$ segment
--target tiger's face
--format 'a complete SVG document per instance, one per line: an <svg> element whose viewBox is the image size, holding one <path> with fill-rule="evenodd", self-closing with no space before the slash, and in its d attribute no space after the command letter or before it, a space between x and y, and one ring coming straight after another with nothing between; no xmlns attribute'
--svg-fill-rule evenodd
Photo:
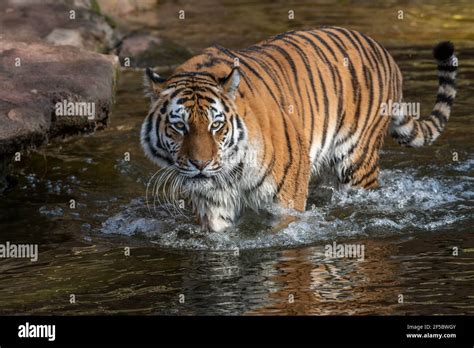
<svg viewBox="0 0 474 348"><path fill-rule="evenodd" d="M222 170L222 161L232 142L230 130L232 126L230 108L225 108L220 98L214 98L196 93L190 88L185 88L165 105L164 122L160 131L162 140L166 147L179 173L190 178L209 178Z"/></svg>
<svg viewBox="0 0 474 348"><path fill-rule="evenodd" d="M240 77L237 69L232 70L228 77L220 81L208 76L194 73L186 74L177 74L164 81L155 73L147 68L147 76L152 92L151 110L143 124L141 134L142 145L147 155L162 168L166 167L171 168L178 174L183 177L185 182L194 185L203 185L216 177L220 178L229 177L239 164L239 150L245 142L246 136L245 126L237 113L234 100Z"/></svg>

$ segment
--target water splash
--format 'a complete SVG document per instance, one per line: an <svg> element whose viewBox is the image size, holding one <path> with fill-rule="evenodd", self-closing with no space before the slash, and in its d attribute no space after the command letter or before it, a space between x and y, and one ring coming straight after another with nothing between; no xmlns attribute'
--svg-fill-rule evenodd
<svg viewBox="0 0 474 348"><path fill-rule="evenodd" d="M250 213L245 215L240 224L234 228L221 233L201 231L198 226L182 218L170 216L165 207L158 207L155 218L149 215L144 199L135 199L121 211L104 222L100 230L102 233L145 236L151 242L161 247L177 249L229 250L242 249L288 248L317 243L345 237L382 237L396 234L439 230L448 228L455 223L470 218L470 207L469 202L473 197L472 178L464 176L448 177L419 177L414 170L384 170L381 174L381 188L374 190L352 189L339 191L332 188L319 198L317 206L303 213L290 212L299 219L277 233L270 232L271 219L265 214ZM318 191L318 186L310 189Z"/></svg>

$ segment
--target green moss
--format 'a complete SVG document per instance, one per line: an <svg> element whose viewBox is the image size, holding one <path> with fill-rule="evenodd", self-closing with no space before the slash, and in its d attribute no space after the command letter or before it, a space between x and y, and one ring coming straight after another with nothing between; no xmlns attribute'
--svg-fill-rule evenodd
<svg viewBox="0 0 474 348"><path fill-rule="evenodd" d="M118 25L116 21L111 17L107 15L103 14L105 15L102 15L106 22L114 29L116 29Z"/></svg>
<svg viewBox="0 0 474 348"><path fill-rule="evenodd" d="M101 14L101 11L100 6L96 0L91 0L91 6L90 10L95 13L100 14Z"/></svg>

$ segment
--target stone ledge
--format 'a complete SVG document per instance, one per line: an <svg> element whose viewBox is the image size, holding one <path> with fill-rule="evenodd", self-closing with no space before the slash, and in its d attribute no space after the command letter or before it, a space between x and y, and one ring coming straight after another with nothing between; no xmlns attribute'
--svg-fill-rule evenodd
<svg viewBox="0 0 474 348"><path fill-rule="evenodd" d="M70 46L57 46L36 42L18 42L1 39L0 44L0 120L0 153L2 157L17 151L46 142L49 138L90 131L103 127L107 122L114 99L114 92L119 66L118 57L111 55L105 55L87 51ZM55 104L62 101L94 103L95 115L93 119L89 119L85 116L56 116Z"/></svg>

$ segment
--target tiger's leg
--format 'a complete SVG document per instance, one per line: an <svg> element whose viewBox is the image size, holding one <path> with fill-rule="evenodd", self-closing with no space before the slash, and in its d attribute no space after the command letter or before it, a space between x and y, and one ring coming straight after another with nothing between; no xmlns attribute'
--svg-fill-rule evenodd
<svg viewBox="0 0 474 348"><path fill-rule="evenodd" d="M233 213L219 207L209 207L207 211L201 216L198 215L198 220L200 224L202 229L209 231L216 232L220 232L234 225L234 218L231 214Z"/></svg>
<svg viewBox="0 0 474 348"><path fill-rule="evenodd" d="M274 180L279 183L278 191L276 197L276 202L284 208L293 209L300 211L304 211L308 194L308 188L310 176L310 166L309 157L306 152L300 152L300 154L295 158L292 166L282 176L281 178Z"/></svg>
<svg viewBox="0 0 474 348"><path fill-rule="evenodd" d="M385 132L384 132L383 128L376 131L373 137L364 142L359 142L354 148L350 148L349 153L336 163L336 171L340 182L344 185L369 189L375 188L379 186L378 178L380 170L379 163L379 151L382 145Z"/></svg>
<svg viewBox="0 0 474 348"><path fill-rule="evenodd" d="M278 216L273 222L272 220L271 226L268 230L272 233L276 233L288 227L291 222L297 221L297 217L291 215L285 214L286 215Z"/></svg>
<svg viewBox="0 0 474 348"><path fill-rule="evenodd" d="M228 204L223 204L219 201L211 201L207 199L203 199L195 195L191 197L198 224L200 224L202 229L215 232L220 232L234 225L240 211L239 207L228 197L226 198L220 191L221 195L216 195L225 200ZM218 190L213 192L219 192Z"/></svg>
<svg viewBox="0 0 474 348"><path fill-rule="evenodd" d="M289 170L281 185L276 197L276 203L280 205L283 208L293 210L293 209L301 212L305 211L310 175L310 171L309 156L305 153L301 153L298 159L297 166ZM271 230L272 232L276 232L287 227L292 222L297 221L296 217L290 214L285 214L277 218L279 219L273 223Z"/></svg>

